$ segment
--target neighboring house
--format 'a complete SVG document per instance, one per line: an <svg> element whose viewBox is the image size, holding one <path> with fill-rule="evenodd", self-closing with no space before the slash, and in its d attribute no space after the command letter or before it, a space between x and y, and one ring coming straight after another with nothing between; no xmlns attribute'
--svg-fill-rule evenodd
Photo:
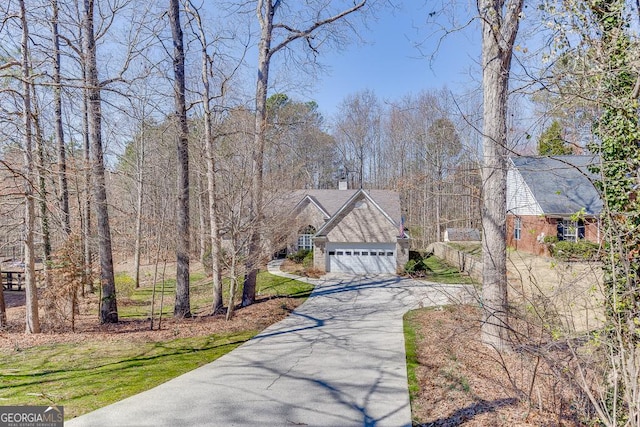
<svg viewBox="0 0 640 427"><path fill-rule="evenodd" d="M589 171L589 166L597 163L597 157L577 155L547 157L539 156L510 157L507 179L507 244L511 247L540 255L548 253L543 241L546 236L555 236L560 240L574 241L584 239L595 242L600 242L599 217L603 205L599 194L593 184L594 174Z"/></svg>
<svg viewBox="0 0 640 427"><path fill-rule="evenodd" d="M314 267L320 271L359 274L394 274L402 271L408 259L409 243L401 219L400 198L398 192L383 190L351 190L342 185L340 190L302 190L295 192L294 197L299 201L293 210L292 233L290 237L288 250L310 249L314 250Z"/></svg>

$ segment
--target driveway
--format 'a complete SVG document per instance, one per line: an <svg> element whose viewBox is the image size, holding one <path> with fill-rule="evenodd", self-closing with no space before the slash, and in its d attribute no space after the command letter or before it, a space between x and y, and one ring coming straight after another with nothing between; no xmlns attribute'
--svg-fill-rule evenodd
<svg viewBox="0 0 640 427"><path fill-rule="evenodd" d="M469 294L466 286L437 285L391 276L361 277L335 276L314 281L316 288L308 300L284 320L271 326L242 346L213 362L145 392L66 422L67 427L90 426L337 426L411 426L411 417L407 382L402 318L404 313L413 308L446 304Z"/></svg>

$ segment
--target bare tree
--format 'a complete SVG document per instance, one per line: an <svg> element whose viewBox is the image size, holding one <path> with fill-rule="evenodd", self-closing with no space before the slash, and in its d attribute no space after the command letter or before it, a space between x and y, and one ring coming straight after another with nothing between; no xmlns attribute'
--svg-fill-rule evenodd
<svg viewBox="0 0 640 427"><path fill-rule="evenodd" d="M71 232L69 202L69 195L67 177L66 152L66 147L64 137L62 110L61 62L60 43L60 36L58 30L58 23L59 15L58 0L51 0L51 8L52 12L51 23L51 34L53 53L54 114L55 140L56 138L58 169L58 178L60 205L62 213L64 230L68 236Z"/></svg>
<svg viewBox="0 0 640 427"><path fill-rule="evenodd" d="M508 347L507 326L508 322L507 303L506 246L506 185L507 163L507 103L512 54L518 29L523 0L478 0L478 7L482 28L483 109L482 214L483 242L483 277L482 302L484 310L482 330L482 339L484 343L501 351Z"/></svg>
<svg viewBox="0 0 640 427"><path fill-rule="evenodd" d="M378 153L377 147L380 139L381 106L373 90L366 90L355 94L347 96L340 106L340 118L336 126L336 137L339 149L343 157L344 165L356 178L355 186L362 188L366 182L376 187L380 186L376 181L379 168L375 167L375 158Z"/></svg>
<svg viewBox="0 0 640 427"><path fill-rule="evenodd" d="M207 209L209 221L202 221L209 224L209 231L213 288L212 313L215 314L223 308L221 263L220 258L222 251L221 247L220 224L217 202L218 197L216 174L216 151L213 128L214 112L211 105L212 94L210 77L213 73L212 67L213 59L208 51L209 45L202 21L197 9L189 2L189 11L195 19L197 26L198 38L201 50L201 77L203 86L202 97L205 155L206 167L208 202ZM223 95L228 79L224 78L220 91Z"/></svg>
<svg viewBox="0 0 640 427"><path fill-rule="evenodd" d="M170 0L168 15L172 33L174 47L173 60L174 80L175 114L178 126L178 134L176 138L176 142L178 157L177 165L178 171L178 195L177 208L178 212L176 257L177 261L176 286L176 297L174 309L174 317L191 317L189 290L189 243L190 238L189 223L189 170L188 147L188 129L185 94L185 58L183 44L183 34L180 19L180 5L178 0Z"/></svg>
<svg viewBox="0 0 640 427"><path fill-rule="evenodd" d="M29 33L24 0L19 0L20 18L22 30L21 50L22 84L24 139L24 159L25 169L24 173L25 209L24 238L24 258L26 301L26 333L40 333L38 306L37 287L35 273L34 235L35 219L35 207L33 191L35 180L33 153L31 105L31 82L29 56Z"/></svg>
<svg viewBox="0 0 640 427"><path fill-rule="evenodd" d="M3 285L0 280L0 329L7 327L6 306L4 294L4 289ZM1 279L1 272L2 274L1 268L1 264L0 267L0 277Z"/></svg>
<svg viewBox="0 0 640 427"><path fill-rule="evenodd" d="M100 264L100 281L102 289L102 298L100 306L100 323L118 323L118 318L111 238L105 177L105 172L102 135L101 85L98 79L98 74L94 28L94 0L84 0L84 19L83 24L84 32L83 49L86 73L85 87L88 98L88 134L91 145L92 175L93 183L98 237Z"/></svg>
<svg viewBox="0 0 640 427"><path fill-rule="evenodd" d="M314 18L303 22L302 27L298 27L298 23L274 22L275 16L282 4L281 0L257 0L256 14L260 28L260 39L258 49L258 76L256 81L255 104L255 125L254 148L252 159L252 184L250 216L254 224L252 228L247 263L247 275L244 282L242 302L243 306L251 305L255 300L257 272L262 258L261 235L261 226L263 215L263 173L267 126L267 108L266 104L269 81L269 72L273 55L286 48L293 42L300 39L306 40L309 47L316 53L318 40L313 39L318 30L344 18L364 7L367 0L363 0L335 14L322 18L322 13L327 4L321 1L319 8L314 11L312 7L300 6L303 10L308 8Z"/></svg>
<svg viewBox="0 0 640 427"><path fill-rule="evenodd" d="M443 194L444 182L446 173L451 166L452 161L461 149L460 139L458 134L452 121L447 118L437 118L427 131L430 140L429 149L425 154L429 159L434 171L436 183L435 182L436 230L436 240L441 241L443 237L443 232L442 228L443 222Z"/></svg>

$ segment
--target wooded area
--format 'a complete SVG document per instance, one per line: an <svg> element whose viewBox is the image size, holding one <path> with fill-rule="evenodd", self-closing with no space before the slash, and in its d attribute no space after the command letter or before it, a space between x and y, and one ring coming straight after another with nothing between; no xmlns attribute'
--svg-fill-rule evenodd
<svg viewBox="0 0 640 427"><path fill-rule="evenodd" d="M313 77L325 52L358 39L377 14L389 13L386 3L368 0L288 2L269 0L202 5L186 0L170 0L162 3L137 0L22 0L1 4L0 65L2 108L0 112L0 258L23 264L27 311L25 331L40 333L39 312L51 308L53 299L65 301L71 314L86 291L100 293L100 323L119 322L113 259L135 259L137 285L141 263L177 263L175 317L190 317L189 264L196 258L212 277L211 312L232 316L239 297L243 306L254 304L256 272L280 247L273 243L281 225L272 213L275 199L292 190L337 188L338 179L346 180L352 188L397 190L401 195L404 222L416 250L443 239L445 228L479 228L483 234L483 342L500 351L512 350L512 317L518 319L507 299L506 244L506 177L508 156L524 154L557 155L588 152L600 156L598 188L604 201L602 262L605 273L603 291L608 328L598 331L605 353L601 377L616 373L611 395L587 395L605 425L640 425L639 353L638 227L640 223L637 190L640 165L638 119L638 5L619 0L541 2L535 9L521 0L481 0L469 16L483 38L479 57L483 80L465 94L444 88L397 95L395 99L380 99L374 89L345 93L335 118L322 116L317 102L297 100L282 89L295 74ZM425 27L445 12L437 10L424 16ZM277 86L270 80L274 69L281 72ZM4 321L4 302L0 297L0 328ZM229 300L223 302L223 283L228 284ZM38 287L48 290L39 298Z"/></svg>
<svg viewBox="0 0 640 427"><path fill-rule="evenodd" d="M314 102L300 102L283 93L269 94L269 67L276 53L286 52L284 63L303 57L314 60L320 56L319 45L340 43L354 35L351 20L364 20L373 7L365 2L343 7L321 4L291 9L277 1L255 3L260 50L255 98L243 96L250 49L253 22L242 15L251 11L247 4L236 6L233 23L247 22L247 34L238 33L237 25L221 24L220 15L187 2L171 2L170 9L154 8L132 0L113 3L41 1L19 10L6 9L3 95L15 108L4 115L2 255L8 259L43 261L45 276L58 275L72 245L84 267L77 269L79 289L67 289L73 302L76 292L93 291L97 277L101 294L101 322L118 322L112 259L133 257L136 263L166 261L174 251L178 270L176 315L189 316L189 260L192 255L214 272L212 311L222 309L222 276L230 278L243 293L243 305L253 303L252 281L258 268L277 248L265 247L265 231L273 227L264 213L278 194L303 188L336 188L339 178L346 178L352 188L395 189L402 193L406 223L418 249L442 238L445 227L479 227L479 166L472 128L465 121L448 89L425 91L385 103L371 90L345 95L338 121L331 127ZM12 35L22 32L22 45L14 48L24 54L11 61ZM35 273L26 276L27 289L35 289ZM222 250L221 239L230 241L232 250ZM34 293L32 317L37 318L37 300Z"/></svg>

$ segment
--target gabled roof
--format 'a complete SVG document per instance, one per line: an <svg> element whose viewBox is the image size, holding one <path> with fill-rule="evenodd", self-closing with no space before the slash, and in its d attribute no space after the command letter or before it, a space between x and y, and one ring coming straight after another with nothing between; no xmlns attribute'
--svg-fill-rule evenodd
<svg viewBox="0 0 640 427"><path fill-rule="evenodd" d="M402 219L399 192L388 190L366 190L362 189L334 190L308 189L310 190L297 190L292 193L291 198L299 202L293 207L292 211L297 212L307 203L313 204L324 215L327 222L320 228L323 229L337 217L339 213L346 209L362 194L396 227L400 228Z"/></svg>
<svg viewBox="0 0 640 427"><path fill-rule="evenodd" d="M352 195L332 216L316 233L317 236L323 235L324 231L332 225L340 216L340 214L350 207L354 202L363 197L373 204L387 219L394 227L400 227L400 204L398 192L383 190L368 190L360 189L351 191ZM397 220L390 216L390 214L382 207L380 202L385 204L398 215ZM379 201L375 200L372 193L375 191L381 197ZM345 192L350 190L337 190Z"/></svg>
<svg viewBox="0 0 640 427"><path fill-rule="evenodd" d="M308 194L294 207L293 212L297 212L302 209L305 203L309 203L313 205L322 213L325 218L325 220L330 218L331 216L316 199L312 196Z"/></svg>
<svg viewBox="0 0 640 427"><path fill-rule="evenodd" d="M543 156L532 156L510 157L511 162L529 188L545 215L571 215L584 208L587 215L599 215L603 205L599 193L592 183L597 176L589 171L589 166L597 164L599 160L597 156L581 155L547 157Z"/></svg>
<svg viewBox="0 0 640 427"><path fill-rule="evenodd" d="M304 201L308 196L325 212L330 216L334 216L353 196L361 191L366 192L371 199L375 202L383 212L399 224L401 217L401 211L399 193L391 190L358 190L354 189L344 190L323 190L312 189L308 190L297 190L294 192L298 200Z"/></svg>

